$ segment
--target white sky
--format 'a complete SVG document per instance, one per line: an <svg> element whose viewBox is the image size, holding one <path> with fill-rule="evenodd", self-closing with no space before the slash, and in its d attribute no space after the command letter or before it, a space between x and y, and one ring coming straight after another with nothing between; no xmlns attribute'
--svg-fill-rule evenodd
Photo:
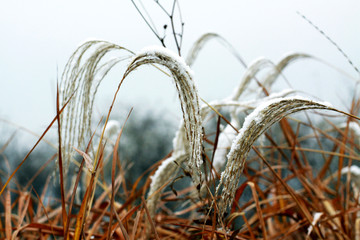
<svg viewBox="0 0 360 240"><path fill-rule="evenodd" d="M20 0L16 1L2 1L0 8L0 117L41 133L54 117L56 80L61 73L68 58L78 45L88 39L103 39L137 51L149 45L160 44L145 24L129 0L87 1L83 0L71 1ZM358 78L356 73L349 65L336 48L295 12L300 11L327 33L349 56L356 66L360 66L360 2L356 0L341 1L309 1L225 0L221 2L213 0L180 0L185 29L182 55L186 55L193 42L202 34L208 32L216 32L228 40L248 63L259 57L266 57L276 62L287 52L305 52L316 56L325 60ZM240 79L244 69L218 42L212 41L204 48L193 68L201 97L209 101L229 95ZM118 106L140 105L145 109L156 109L165 113L172 118L178 119L180 115L180 108L177 102L174 86L157 72L145 67L137 70L125 84L118 98ZM332 69L312 60L306 60L291 65L285 73L294 88L308 92L345 109L343 104L353 86L352 81ZM96 108L101 109L108 104L123 73L118 69L106 79L97 98L99 102ZM161 16L153 1L143 0L148 3L148 10L160 30L167 19ZM8 125L0 121L0 127Z"/></svg>

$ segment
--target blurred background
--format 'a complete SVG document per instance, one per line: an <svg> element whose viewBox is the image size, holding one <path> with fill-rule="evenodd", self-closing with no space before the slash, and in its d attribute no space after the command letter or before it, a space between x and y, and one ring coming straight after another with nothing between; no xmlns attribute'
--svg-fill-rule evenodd
<svg viewBox="0 0 360 240"><path fill-rule="evenodd" d="M99 1L33 1L6 1L1 4L0 19L1 42L0 47L0 117L41 134L54 116L55 110L56 82L60 77L68 58L77 47L88 39L98 39L110 41L136 52L150 45L160 45L159 41L143 21L130 0L98 2ZM314 55L343 70L352 76L358 78L356 73L337 49L296 12L299 11L318 26L338 44L348 55L355 65L359 67L360 39L360 5L359 1L351 0L345 2L333 1L265 1L259 0L249 1L227 0L220 3L214 0L205 0L189 1L179 1L184 25L182 55L185 56L196 39L204 33L214 32L219 34L229 41L248 64L260 57L265 57L277 62L285 54L291 52L301 52ZM166 112L166 117L177 124L181 116L174 87L170 81L156 70L145 67L140 69L127 80L118 98L119 115L122 108L132 106L153 111ZM245 68L217 41L212 41L205 46L193 68L201 97L208 101L228 96L239 82ZM354 86L354 81L323 64L312 60L299 61L286 69L285 74L290 81L293 88L307 92L342 108L351 90ZM109 105L123 72L123 68L114 69L102 85L98 96L96 106L102 108ZM162 35L164 25L170 23L168 18L153 1L142 1L158 30ZM166 33L167 46L175 51L170 26ZM0 122L0 127L9 127L5 122Z"/></svg>

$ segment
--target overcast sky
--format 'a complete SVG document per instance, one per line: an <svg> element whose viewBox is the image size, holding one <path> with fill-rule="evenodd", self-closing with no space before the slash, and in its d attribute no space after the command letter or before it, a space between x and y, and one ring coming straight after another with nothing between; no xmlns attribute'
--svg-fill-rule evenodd
<svg viewBox="0 0 360 240"><path fill-rule="evenodd" d="M80 43L88 39L100 39L109 41L136 51L150 45L159 45L159 42L146 25L129 0L91 1L87 0L55 0L49 1L41 0L2 1L0 9L0 117L38 132L44 130L54 116L56 80L61 73L68 58ZM185 27L182 54L186 55L193 42L202 34L208 32L216 32L228 40L248 63L260 57L266 57L276 62L288 52L302 52L314 55L342 69L359 80L357 74L334 46L296 13L298 11L305 15L331 37L349 56L356 66L360 66L360 4L358 0L338 1L321 0L311 1L226 0L221 2L213 0L180 0L181 11ZM208 101L228 96L238 83L245 69L218 42L212 41L204 48L193 68L201 97ZM175 120L179 118L180 108L176 100L176 95L173 84L160 74L145 68L138 70L124 86L118 98L118 106L134 105L140 108L162 111ZM342 107L347 95L354 85L350 79L321 63L311 60L297 62L289 67L285 73L294 88L308 92ZM123 72L115 70L105 81L98 98L97 108L101 109L112 97ZM151 0L143 0L160 31L167 20ZM8 125L0 121L0 127Z"/></svg>

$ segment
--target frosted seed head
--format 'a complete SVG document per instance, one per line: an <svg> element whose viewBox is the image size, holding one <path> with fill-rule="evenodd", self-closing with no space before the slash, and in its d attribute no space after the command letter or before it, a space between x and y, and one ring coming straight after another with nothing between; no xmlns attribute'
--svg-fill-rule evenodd
<svg viewBox="0 0 360 240"><path fill-rule="evenodd" d="M222 217L226 208L230 205L233 200L239 179L244 166L244 163L251 148L256 139L276 122L282 119L283 117L296 112L309 109L322 109L335 110L320 102L313 101L302 97L296 97L279 98L271 99L262 103L250 114L246 117L242 127L233 142L229 153L227 156L228 160L224 172L221 176L220 182L215 194L219 196L220 186L221 184L223 187L221 193L221 199L219 207L219 217Z"/></svg>

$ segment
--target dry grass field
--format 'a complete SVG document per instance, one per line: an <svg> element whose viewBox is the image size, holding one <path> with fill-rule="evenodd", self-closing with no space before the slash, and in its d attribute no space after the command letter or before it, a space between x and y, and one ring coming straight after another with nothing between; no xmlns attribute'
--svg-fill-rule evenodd
<svg viewBox="0 0 360 240"><path fill-rule="evenodd" d="M355 96L345 112L307 94L293 89L273 90L272 86L280 78L284 78L283 70L299 61L320 60L308 54L294 53L286 55L276 63L262 57L248 66L226 40L217 34L209 33L199 37L185 59L165 47L148 47L136 53L114 43L103 41L89 41L78 47L68 61L57 87L57 114L33 147L13 171L3 170L0 195L1 212L0 219L0 238L13 239L241 239L360 239L360 204L359 200L360 172L358 166L360 146L360 129L359 120L360 100ZM120 123L113 120L112 109L118 100L118 93L123 83L134 70L140 71L145 66L157 69L173 82L178 94L182 119L172 143L172 149L134 181L129 182L128 167L119 156L119 147L128 123L132 121L132 110ZM246 68L237 88L226 99L217 99L207 102L198 95L198 89L191 68L201 50L209 40L219 40ZM51 128L57 129L58 141L51 143L56 153L43 164L25 185L17 183L15 176L27 172L23 166ZM126 70L113 94L113 102L108 106L103 118L96 122L92 115L97 90L112 68L119 64L126 65ZM43 183L41 193L31 186L40 173L48 177ZM12 140L11 136L0 148L1 159L7 164L7 146ZM59 195L47 194L54 180L59 183ZM57 166L54 173L45 167L50 163ZM352 63L343 52L345 59Z"/></svg>

